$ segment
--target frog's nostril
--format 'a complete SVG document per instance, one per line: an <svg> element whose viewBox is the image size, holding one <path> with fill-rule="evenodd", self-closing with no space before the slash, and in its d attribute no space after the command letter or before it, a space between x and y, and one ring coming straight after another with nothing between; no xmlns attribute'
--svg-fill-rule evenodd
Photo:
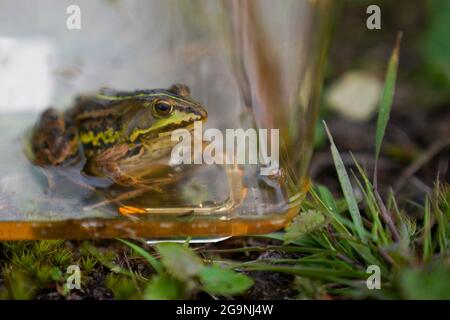
<svg viewBox="0 0 450 320"><path fill-rule="evenodd" d="M199 106L193 106L189 107L188 112L196 116L195 117L195 118L199 118L199 120L203 120L207 118L207 114L206 110L204 110L202 106L198 105Z"/></svg>
<svg viewBox="0 0 450 320"><path fill-rule="evenodd" d="M203 120L207 118L207 113L205 109L203 109L200 105L197 109L198 114L200 115L201 119L203 119Z"/></svg>

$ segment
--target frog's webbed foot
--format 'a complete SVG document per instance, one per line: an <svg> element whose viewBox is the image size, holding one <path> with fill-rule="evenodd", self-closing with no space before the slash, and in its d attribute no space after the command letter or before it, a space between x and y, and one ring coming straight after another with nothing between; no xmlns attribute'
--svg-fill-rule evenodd
<svg viewBox="0 0 450 320"><path fill-rule="evenodd" d="M129 191L124 191L115 196L111 196L104 192L103 191L101 192L106 199L84 207L85 210L98 208L114 204L120 207L125 206L123 202L124 201L130 200L134 198L136 198L148 192L148 189L144 188L135 188L137 189L127 190Z"/></svg>
<svg viewBox="0 0 450 320"><path fill-rule="evenodd" d="M163 187L174 183L179 180L179 176L171 174L170 173L167 177L144 179L139 180L136 186L139 187L146 189L151 190L158 192L163 192Z"/></svg>
<svg viewBox="0 0 450 320"><path fill-rule="evenodd" d="M44 189L45 193L50 193L53 189L54 191L56 183L55 180L55 176L46 168L42 167L38 167L40 171L46 179L47 185Z"/></svg>
<svg viewBox="0 0 450 320"><path fill-rule="evenodd" d="M139 185L140 183L139 179L136 178L123 172L118 164L114 162L106 162L108 163L103 163L101 167L101 171L102 175L110 179L114 184L125 187L133 187Z"/></svg>
<svg viewBox="0 0 450 320"><path fill-rule="evenodd" d="M85 209L90 209L97 208L109 205L116 205L120 207L130 207L123 202L128 201L141 196L147 193L152 192L156 192L160 193L163 192L163 187L172 183L178 179L170 175L162 178L154 179L145 179L141 180L133 178L133 185L119 185L119 187L124 187L127 189L119 191L116 195L112 196L106 192L101 192L106 199L85 207Z"/></svg>

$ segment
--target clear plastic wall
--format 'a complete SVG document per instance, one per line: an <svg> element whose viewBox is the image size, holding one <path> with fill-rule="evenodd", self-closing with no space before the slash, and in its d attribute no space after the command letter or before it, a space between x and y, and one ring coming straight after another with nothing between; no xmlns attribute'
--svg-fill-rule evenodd
<svg viewBox="0 0 450 320"><path fill-rule="evenodd" d="M273 231L282 227L295 215L308 186L308 166L312 151L313 136L332 11L332 1L295 0L275 1L269 0L245 1L241 0L153 1L78 1L74 9L72 1L20 1L0 1L0 123L2 152L0 158L0 239L120 237L173 238L193 237L208 238ZM133 198L107 201L117 196L117 190L84 188L71 182L80 172L79 166L69 169L56 182L59 187L49 191L45 175L28 161L25 153L27 132L37 120L40 112L50 106L63 110L72 107L75 95L94 94L103 87L132 91L140 89L167 88L175 83L181 83L190 87L191 95L208 111L208 119L203 124L201 135L209 129L218 129L227 139L226 130L242 129L237 135L256 133L259 148L263 145L267 152L278 149L278 157L271 162L273 169L260 171L269 166L258 157L258 163L210 164L191 164L183 167L183 178L174 183ZM76 14L79 21L70 20ZM248 143L245 150L253 149Z"/></svg>

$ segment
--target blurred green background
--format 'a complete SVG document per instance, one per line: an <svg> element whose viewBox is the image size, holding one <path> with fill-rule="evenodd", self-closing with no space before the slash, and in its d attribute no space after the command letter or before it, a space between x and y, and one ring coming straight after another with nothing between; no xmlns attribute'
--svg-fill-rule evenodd
<svg viewBox="0 0 450 320"><path fill-rule="evenodd" d="M395 186L397 191L406 198L418 197L431 188L439 173L439 179L449 181L448 165L449 161L448 143L450 129L450 0L381 1L350 0L341 2L340 11L335 23L322 99L321 118L326 120L345 159L350 160L347 151L351 151L370 171L372 166L373 141L375 126L377 102L388 60L398 32L403 32L397 85L390 123L387 129L380 165L380 178L385 186ZM316 134L316 152L311 165L313 180L338 189L323 127L319 122ZM366 12L367 7L374 4L381 8L381 30L368 30L365 22L369 16Z"/></svg>

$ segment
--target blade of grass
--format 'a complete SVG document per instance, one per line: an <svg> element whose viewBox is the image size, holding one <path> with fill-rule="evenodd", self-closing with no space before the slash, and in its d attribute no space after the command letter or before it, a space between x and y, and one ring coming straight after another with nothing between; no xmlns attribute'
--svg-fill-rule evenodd
<svg viewBox="0 0 450 320"><path fill-rule="evenodd" d="M265 246L263 247L244 247L240 248L218 249L210 249L202 250L202 252L207 253L228 253L251 252L261 252L274 251L284 252L307 253L311 253L309 254L320 253L334 255L335 253L334 251L317 248L308 247L288 246Z"/></svg>
<svg viewBox="0 0 450 320"><path fill-rule="evenodd" d="M349 177L344 164L330 132L325 122L324 121L324 126L328 136L331 145L330 146L331 151L333 160L335 165L341 187L348 206L349 211L357 234L361 241L365 243L366 241L366 231L364 228L362 221L361 216Z"/></svg>
<svg viewBox="0 0 450 320"><path fill-rule="evenodd" d="M365 184L364 187L360 180L352 170L352 174L354 178L364 197L364 202L366 206L365 211L369 213L372 218L371 237L374 242L384 245L388 244L387 236L384 231L384 229L379 218L379 210L375 198L373 194L373 189L368 189L366 182L366 180L363 176L363 180Z"/></svg>
<svg viewBox="0 0 450 320"><path fill-rule="evenodd" d="M367 211L371 213L373 221L372 235L376 235L379 236L382 242L381 245L388 245L388 236L379 218L379 209L373 187L367 176L365 171L356 159L352 153L351 155L360 176L364 182L364 188L358 178L354 174L355 179L364 195L365 202L368 209Z"/></svg>
<svg viewBox="0 0 450 320"><path fill-rule="evenodd" d="M430 202L428 198L426 198L424 212L424 224L423 233L424 231L423 238L423 260L427 262L430 258L432 254L432 238L431 229L432 227Z"/></svg>
<svg viewBox="0 0 450 320"><path fill-rule="evenodd" d="M336 202L331 193L327 188L322 186L319 186L312 189L310 193L314 201L313 204L313 208L318 206L322 208L329 218L331 218L330 224L334 230L343 235L347 235L353 238L354 230L354 225L351 220L348 219L341 215ZM346 256L353 257L353 250L351 245L349 245L347 241L335 241L331 235L332 246L334 250L341 253ZM321 238L320 240L317 235L314 238L316 242L321 243Z"/></svg>
<svg viewBox="0 0 450 320"><path fill-rule="evenodd" d="M323 213L329 218L331 219L331 223L336 230L342 234L351 235L355 228L353 222L342 215L339 211L335 211L334 209L330 208L326 205L326 201L332 201L328 200L322 198L324 194L321 195L313 189L309 192L315 202L315 205L319 205L323 209ZM332 197L331 193L329 193L328 196ZM317 206L313 206L314 209Z"/></svg>
<svg viewBox="0 0 450 320"><path fill-rule="evenodd" d="M448 222L442 209L439 202L440 195L442 186L438 179L435 185L434 191L432 195L431 202L431 206L433 214L436 220L437 228L437 245L441 254L445 254L449 245L449 235L447 234L447 230L449 226Z"/></svg>
<svg viewBox="0 0 450 320"><path fill-rule="evenodd" d="M335 214L339 214L337 206L334 198L329 190L324 186L320 185L316 187L318 195L320 196L320 198L326 206L327 209Z"/></svg>
<svg viewBox="0 0 450 320"><path fill-rule="evenodd" d="M402 32L398 32L396 43L390 58L385 78L384 86L379 104L377 122L376 126L375 147L375 155L374 178L374 186L377 187L377 174L378 160L385 131L389 120L395 89L397 74L401 40L402 36Z"/></svg>
<svg viewBox="0 0 450 320"><path fill-rule="evenodd" d="M310 267L296 266L290 266L276 265L260 263L253 263L251 264L233 264L232 267L236 269L240 269L250 271L265 271L278 272L319 279L327 280L331 277L340 277L362 279L366 279L368 274L362 271L350 270L335 270L327 268Z"/></svg>
<svg viewBox="0 0 450 320"><path fill-rule="evenodd" d="M373 179L374 194L378 204L382 218L388 227L395 241L399 241L400 237L397 229L379 193L377 176L378 170L378 161L382 143L387 125L389 120L395 90L401 41L402 37L402 33L398 32L397 39L388 64L383 91L380 100L377 120L375 140L375 161Z"/></svg>
<svg viewBox="0 0 450 320"><path fill-rule="evenodd" d="M105 257L100 251L100 250L90 243L84 242L82 246L83 246L84 250L97 259L99 262L101 264L112 271L129 277L134 277L135 275L132 271L121 267L113 261L110 260L106 258Z"/></svg>
<svg viewBox="0 0 450 320"><path fill-rule="evenodd" d="M125 244L148 261L155 271L160 274L163 273L163 269L159 261L150 254L145 250L137 245L128 241L121 239L118 238L117 240Z"/></svg>
<svg viewBox="0 0 450 320"><path fill-rule="evenodd" d="M354 226L351 221L342 216L339 211L336 202L333 197L331 193L327 188L322 186L318 186L310 191L310 193L315 201L322 206L324 210L332 220L332 223L335 228L341 232L347 234L351 234L348 229L353 230ZM317 189L317 192L314 190Z"/></svg>

